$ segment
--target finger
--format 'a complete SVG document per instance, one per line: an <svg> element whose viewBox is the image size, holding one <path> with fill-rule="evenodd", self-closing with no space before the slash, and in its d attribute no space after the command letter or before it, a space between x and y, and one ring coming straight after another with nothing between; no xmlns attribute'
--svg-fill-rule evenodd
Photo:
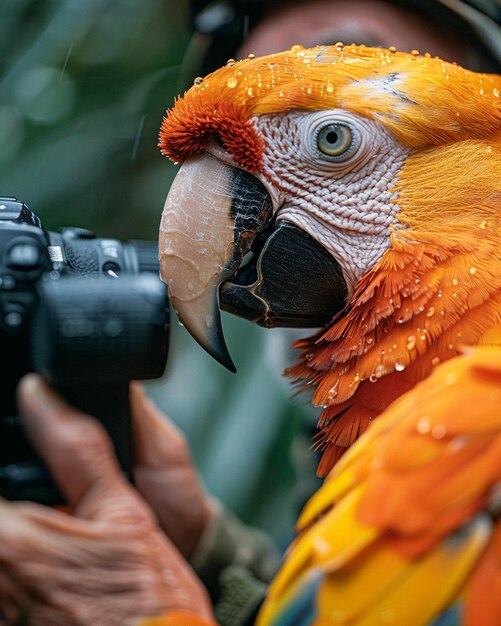
<svg viewBox="0 0 501 626"><path fill-rule="evenodd" d="M136 464L154 469L164 469L168 466L191 463L190 454L185 437L169 418L159 410L157 406L147 397L141 385L134 381L130 386L130 397L136 453Z"/></svg>
<svg viewBox="0 0 501 626"><path fill-rule="evenodd" d="M2 603L9 604L9 616L17 605L29 610L25 623L42 625L95 624L109 623L104 616L114 615L113 624L137 623L140 615L155 615L171 609L187 610L196 606L196 612L210 614L210 608L204 590L175 548L147 517L132 526L114 523L89 523L32 503L8 503L0 499L0 622L2 626Z"/></svg>
<svg viewBox="0 0 501 626"><path fill-rule="evenodd" d="M62 398L49 388L39 376L29 375L22 380L18 388L18 401L25 428L33 444L47 465L54 480L70 504L76 506L85 498L92 501L87 503L87 508L96 516L99 511L99 503L104 492L112 492L116 495L121 495L126 488L118 463L115 458L112 444L103 427L93 418L68 405Z"/></svg>
<svg viewBox="0 0 501 626"><path fill-rule="evenodd" d="M165 533L169 536L185 557L190 556L203 530L214 513L214 507L202 488L195 469L191 461L188 445L184 437L176 427L146 396L139 384L135 383L131 386L130 394L136 445L136 464L134 468L135 486L155 512Z"/></svg>
<svg viewBox="0 0 501 626"><path fill-rule="evenodd" d="M4 571L0 565L0 625L18 624L25 607L31 602L27 593L17 580L15 580L11 572Z"/></svg>

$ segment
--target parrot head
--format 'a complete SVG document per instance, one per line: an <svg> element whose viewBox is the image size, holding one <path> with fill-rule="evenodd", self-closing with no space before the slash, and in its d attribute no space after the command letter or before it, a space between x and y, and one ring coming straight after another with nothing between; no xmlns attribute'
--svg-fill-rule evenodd
<svg viewBox="0 0 501 626"><path fill-rule="evenodd" d="M325 473L337 457L385 406L428 374L436 364L457 354L461 345L498 339L500 278L497 239L501 201L501 77L477 74L436 58L362 46L336 46L307 49L297 45L282 53L230 63L195 84L165 116L160 133L160 148L172 161L182 164L166 200L160 228L159 251L162 277L169 287L171 301L185 327L204 348L228 368L234 369L222 335L219 308L266 326L321 327L319 333L297 344L302 351L299 363L287 372L300 384L313 384L313 402L324 407L319 444L326 450L320 473Z"/></svg>

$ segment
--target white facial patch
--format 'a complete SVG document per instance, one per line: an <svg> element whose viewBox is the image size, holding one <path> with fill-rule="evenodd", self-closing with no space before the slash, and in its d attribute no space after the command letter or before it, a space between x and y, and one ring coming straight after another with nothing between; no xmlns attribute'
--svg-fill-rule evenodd
<svg viewBox="0 0 501 626"><path fill-rule="evenodd" d="M399 226L396 216L399 209L394 188L398 174L409 152L379 122L361 117L341 109L309 113L303 111L253 117L253 122L265 141L262 180L268 188L273 187L275 197L279 195L279 210L276 219L287 220L305 231L329 251L340 264L350 293L358 279L370 269L390 245L390 225Z"/></svg>

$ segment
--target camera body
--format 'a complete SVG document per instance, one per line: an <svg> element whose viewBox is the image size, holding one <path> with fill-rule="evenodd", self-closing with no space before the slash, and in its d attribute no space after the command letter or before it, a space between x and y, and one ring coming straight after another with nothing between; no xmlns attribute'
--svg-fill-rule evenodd
<svg viewBox="0 0 501 626"><path fill-rule="evenodd" d="M0 345L4 364L2 392L0 396L0 495L11 500L28 500L50 504L62 503L62 499L46 470L24 434L15 401L17 383L27 372L37 371L73 405L99 419L112 438L122 469L129 478L133 460L133 443L129 410L128 389L131 380L157 378L164 372L168 349L169 313L166 287L159 278L157 243L96 238L93 232L77 228L64 228L60 233L46 232L37 216L14 198L0 198Z"/></svg>

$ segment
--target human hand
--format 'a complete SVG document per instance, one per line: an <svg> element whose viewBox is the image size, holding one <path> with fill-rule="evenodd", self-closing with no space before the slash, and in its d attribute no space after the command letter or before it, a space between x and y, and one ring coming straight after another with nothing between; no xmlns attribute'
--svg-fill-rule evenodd
<svg viewBox="0 0 501 626"><path fill-rule="evenodd" d="M132 413L136 454L134 473L135 486L156 513L162 528L178 549L186 558L190 557L203 531L215 513L215 509L210 499L204 492L191 459L189 448L184 436L176 427L154 404L145 394L139 383L132 383L130 390L131 409Z"/></svg>
<svg viewBox="0 0 501 626"><path fill-rule="evenodd" d="M98 422L66 404L36 376L27 376L19 386L19 404L25 426L30 438L49 468L55 481L74 510L74 517L33 503L13 503L0 500L0 625L22 622L28 626L136 626L146 616L157 616L167 611L187 611L210 621L212 613L205 589L182 557L161 531L151 510L124 479L115 459L110 441Z"/></svg>

